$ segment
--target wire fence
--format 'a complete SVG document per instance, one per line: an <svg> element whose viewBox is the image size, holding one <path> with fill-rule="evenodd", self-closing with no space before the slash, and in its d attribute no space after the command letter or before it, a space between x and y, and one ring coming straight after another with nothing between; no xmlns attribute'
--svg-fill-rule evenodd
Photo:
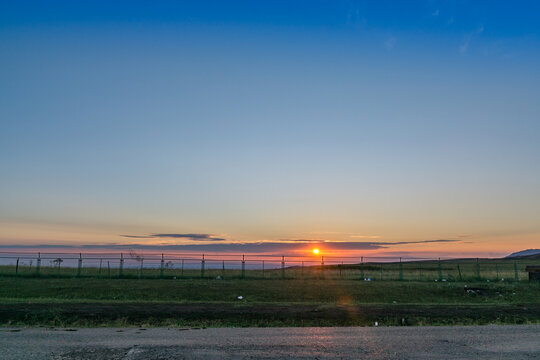
<svg viewBox="0 0 540 360"><path fill-rule="evenodd" d="M341 257L227 254L142 254L133 252L123 253L30 253L0 252L0 276L43 277L129 278L134 279L288 279L343 279L369 281L399 280L406 281L519 281L528 279L528 274L525 270L525 266L540 265L540 260L508 259L440 259L375 257Z"/></svg>

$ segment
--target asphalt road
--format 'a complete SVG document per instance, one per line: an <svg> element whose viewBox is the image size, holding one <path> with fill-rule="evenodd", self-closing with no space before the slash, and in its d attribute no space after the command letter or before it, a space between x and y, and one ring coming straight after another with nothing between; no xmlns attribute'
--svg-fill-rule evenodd
<svg viewBox="0 0 540 360"><path fill-rule="evenodd" d="M106 328L74 329L0 328L0 359L196 359L284 359L499 359L540 359L540 325L502 326L488 326L450 327L365 327L319 328L241 328L199 329L151 328L147 329L131 328L122 329Z"/></svg>

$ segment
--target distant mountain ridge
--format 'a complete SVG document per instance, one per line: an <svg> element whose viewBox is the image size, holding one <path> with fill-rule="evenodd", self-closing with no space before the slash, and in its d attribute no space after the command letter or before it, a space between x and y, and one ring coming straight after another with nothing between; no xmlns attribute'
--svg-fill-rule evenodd
<svg viewBox="0 0 540 360"><path fill-rule="evenodd" d="M540 255L540 249L526 249L528 250L524 250L516 252L515 252L505 257L507 258L522 257L526 257L536 255Z"/></svg>

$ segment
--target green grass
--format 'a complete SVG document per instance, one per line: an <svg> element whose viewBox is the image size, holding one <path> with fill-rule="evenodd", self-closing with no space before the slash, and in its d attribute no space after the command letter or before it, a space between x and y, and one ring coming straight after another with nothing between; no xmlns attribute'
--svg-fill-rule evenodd
<svg viewBox="0 0 540 360"><path fill-rule="evenodd" d="M500 305L372 305L343 305L339 306L321 305L264 305L196 304L136 303L125 304L121 306L108 304L81 303L77 304L18 304L0 305L0 318L5 326L48 326L59 327L76 326L81 327L112 326L116 327L133 326L162 326L191 327L210 326L214 327L247 326L265 327L274 326L373 326L376 320L381 326L394 325L450 325L507 324L531 324L540 323L540 304L531 304L524 306Z"/></svg>
<svg viewBox="0 0 540 360"><path fill-rule="evenodd" d="M0 276L0 325L47 326L331 326L372 325L376 320L382 325L420 325L513 323L540 323L540 284L521 281L392 281L365 281L340 278L256 279L215 278L165 279L149 279L125 278ZM468 289L481 289L474 293L465 291Z"/></svg>
<svg viewBox="0 0 540 360"><path fill-rule="evenodd" d="M184 279L180 280L64 278L30 278L0 277L0 301L33 301L48 300L77 302L94 301L121 302L130 301L148 301L184 303L205 302L225 302L238 303L237 297L242 295L246 303L306 303L329 304L393 304L394 302L402 304L499 304L536 303L540 302L540 286L534 283L522 282L472 282L468 283L450 282L409 282L387 281L327 280L308 279L300 280L246 280ZM484 288L486 293L482 295L469 294L464 290L465 285Z"/></svg>

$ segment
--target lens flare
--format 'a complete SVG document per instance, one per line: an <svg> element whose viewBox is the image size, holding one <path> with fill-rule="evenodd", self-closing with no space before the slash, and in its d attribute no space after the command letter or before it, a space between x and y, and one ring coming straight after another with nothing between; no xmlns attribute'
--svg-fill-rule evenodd
<svg viewBox="0 0 540 360"><path fill-rule="evenodd" d="M313 249L313 253L315 254L319 254L319 249Z"/></svg>

